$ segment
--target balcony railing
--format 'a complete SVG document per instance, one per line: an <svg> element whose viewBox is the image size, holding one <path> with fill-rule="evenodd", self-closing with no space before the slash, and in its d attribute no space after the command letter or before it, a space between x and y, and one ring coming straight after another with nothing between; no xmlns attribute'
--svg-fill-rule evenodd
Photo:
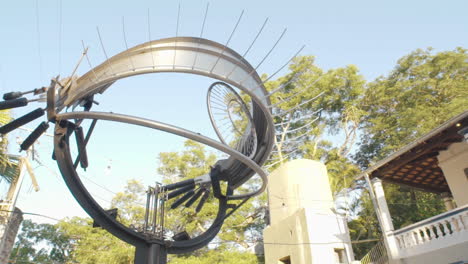
<svg viewBox="0 0 468 264"><path fill-rule="evenodd" d="M468 204L464 206L430 218L403 228L395 231L393 233L400 255L399 257L407 257L432 251L442 248L468 241Z"/></svg>

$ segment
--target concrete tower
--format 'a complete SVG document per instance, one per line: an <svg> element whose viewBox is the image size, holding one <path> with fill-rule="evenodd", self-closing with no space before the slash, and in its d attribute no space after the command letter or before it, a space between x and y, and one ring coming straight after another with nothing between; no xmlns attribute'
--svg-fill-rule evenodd
<svg viewBox="0 0 468 264"><path fill-rule="evenodd" d="M270 217L270 224L264 231L264 243L266 264L312 264L351 263L354 259L346 219L335 213L333 199L326 168L322 162L302 159L291 161L283 165L270 174L268 190Z"/></svg>

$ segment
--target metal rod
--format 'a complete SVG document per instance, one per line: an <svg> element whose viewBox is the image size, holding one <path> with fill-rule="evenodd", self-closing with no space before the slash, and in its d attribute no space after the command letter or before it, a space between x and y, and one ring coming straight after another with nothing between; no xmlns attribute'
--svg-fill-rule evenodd
<svg viewBox="0 0 468 264"><path fill-rule="evenodd" d="M219 54L217 59L213 66L212 67L210 71L211 74L212 72L218 63L222 54L224 54L224 52L226 48L229 44L239 24L244 13L244 11L243 9L231 33L226 43L223 48L221 53Z"/></svg>
<svg viewBox="0 0 468 264"><path fill-rule="evenodd" d="M161 206L160 215L160 238L162 239L164 235L164 225L165 207L165 202L167 199L167 197L163 198L165 199L161 199L161 201L160 208ZM163 194L167 196L167 193Z"/></svg>
<svg viewBox="0 0 468 264"><path fill-rule="evenodd" d="M152 231L154 235L156 232L157 224L157 214L159 202L159 197L158 199L159 193L159 187L156 185L153 189L152 198L153 196L153 216Z"/></svg>
<svg viewBox="0 0 468 264"><path fill-rule="evenodd" d="M284 111L281 113L274 116L282 116L286 114L291 112L292 111L297 109L306 104L311 102L317 98L315 97L313 98L312 98L301 103L295 106L294 107ZM320 93L319 96L321 95Z"/></svg>
<svg viewBox="0 0 468 264"><path fill-rule="evenodd" d="M280 36L277 40L272 47L260 62L249 74L248 77L244 78L245 79L240 82L241 86L242 85L244 81L254 73L256 72L256 71L263 63L269 56L283 37L285 34L287 30L287 28L285 28Z"/></svg>
<svg viewBox="0 0 468 264"><path fill-rule="evenodd" d="M86 56L88 49L86 49L88 48L84 49L82 54L80 58L75 66L73 71L72 72L70 76L71 76L65 85L63 86L65 87L69 86L72 81L72 78L71 77L73 77L78 69L84 57Z"/></svg>
<svg viewBox="0 0 468 264"><path fill-rule="evenodd" d="M151 187L148 187L147 193L147 197L145 213L145 220L143 230L143 232L147 232L149 218L149 214L151 199Z"/></svg>
<svg viewBox="0 0 468 264"><path fill-rule="evenodd" d="M122 28L124 41L126 49L127 52L129 50L126 36L125 25L125 21L123 16L122 19ZM132 57L131 57L129 53L128 55L129 55L128 57L132 66L133 70L134 72L135 70L135 65L134 65Z"/></svg>
<svg viewBox="0 0 468 264"><path fill-rule="evenodd" d="M238 151L210 138L194 132L178 127L156 121L133 116L112 113L98 112L70 112L66 113L57 114L56 118L59 120L80 119L99 119L124 123L142 126L163 131L191 139L219 150L230 155L234 158L243 163L258 174L262 180L262 186L257 190L249 193L236 195L230 195L226 197L229 199L243 199L250 196L256 196L265 190L268 180L267 175L258 164Z"/></svg>
<svg viewBox="0 0 468 264"><path fill-rule="evenodd" d="M97 119L93 119L92 123L91 123L90 127L87 132L87 134L84 141L84 146L81 147L85 148L89 140L97 122ZM79 152L77 157L73 165L75 169L76 169L81 158L81 152Z"/></svg>
<svg viewBox="0 0 468 264"><path fill-rule="evenodd" d="M256 41L262 32L269 19L270 18L266 18L263 24L260 29L256 35L254 39L251 43L248 48L242 56L244 59L245 57L253 46ZM238 66L236 64L231 71L226 77L227 78L229 78L232 73L236 70Z"/></svg>
<svg viewBox="0 0 468 264"><path fill-rule="evenodd" d="M93 74L95 78L94 82L96 82L98 78L94 70L94 67L93 67L87 54L87 51L85 55L85 56L87 60L89 67L90 67ZM83 40L81 40L83 48L83 52L84 51L88 49L85 45L85 44Z"/></svg>
<svg viewBox="0 0 468 264"><path fill-rule="evenodd" d="M283 133L285 132L287 134L293 133L307 127L311 125L317 120L318 120L318 117L316 117L316 118L308 123L307 123L304 125L294 129L286 131L283 131Z"/></svg>
<svg viewBox="0 0 468 264"><path fill-rule="evenodd" d="M277 88L273 90L266 95L266 97L269 97L275 93L283 89L289 84L294 81L296 81L299 75L299 74L303 74L303 72L295 72L291 78L291 79L287 81L288 82L282 84Z"/></svg>
<svg viewBox="0 0 468 264"><path fill-rule="evenodd" d="M197 47L197 52L196 50L194 61L192 66L192 70L194 69L198 56L199 46L200 48L200 42L204 32L205 24L208 12L209 7L209 3L207 3L207 4L204 17L200 34Z"/></svg>
<svg viewBox="0 0 468 264"><path fill-rule="evenodd" d="M263 83L267 82L269 80L274 76L277 74L291 62L305 47L305 45L303 45L290 59L277 70L266 79Z"/></svg>
<svg viewBox="0 0 468 264"><path fill-rule="evenodd" d="M150 43L151 49L151 55L153 66L153 70L155 67L155 63L153 51L152 42L151 34L150 19L150 9L148 8L147 12L147 16L148 32L148 38Z"/></svg>
<svg viewBox="0 0 468 264"><path fill-rule="evenodd" d="M306 90L310 88L315 82L309 86L307 86L303 88L297 92L285 98L280 98L280 102L277 103L273 105L270 105L269 108L275 107L276 106L280 104L285 102L301 93ZM323 94L325 92L323 91L316 96L317 97Z"/></svg>
<svg viewBox="0 0 468 264"><path fill-rule="evenodd" d="M293 138L285 139L288 140L293 141L298 139L309 134L309 131L307 131L303 133L298 136L297 136Z"/></svg>
<svg viewBox="0 0 468 264"><path fill-rule="evenodd" d="M112 66L109 61L109 59L104 46L101 35L99 29L99 27L96 27L99 39L101 46L101 47L106 58L107 65L110 67L112 74L113 75L115 76L115 73Z"/></svg>
<svg viewBox="0 0 468 264"><path fill-rule="evenodd" d="M275 104L269 106L269 108L270 108L274 107L283 103L289 99L297 95L299 93L294 93L294 94L284 99L281 99L281 101ZM308 101L304 102L306 103L312 101L316 99L325 93L324 92L323 90L322 92L321 92L317 95L312 98ZM292 109L288 109L287 111L291 110ZM296 105L295 107L297 107Z"/></svg>
<svg viewBox="0 0 468 264"><path fill-rule="evenodd" d="M299 116L301 117L292 120L280 123L275 124L275 126L278 126L287 124L293 122L299 122L299 121L313 117L316 113L318 113L324 109L321 108L307 115ZM320 116L319 114L318 119Z"/></svg>
<svg viewBox="0 0 468 264"><path fill-rule="evenodd" d="M180 4L179 2L178 9L177 19L176 28L176 40L178 36L179 27L180 13ZM175 65L177 49L177 41L175 41L174 44L174 52L173 65L173 69L175 69Z"/></svg>
<svg viewBox="0 0 468 264"><path fill-rule="evenodd" d="M249 200L251 198L245 198L244 201L243 199L241 203L240 203L228 213L225 215L224 219L226 219L230 216L239 208Z"/></svg>

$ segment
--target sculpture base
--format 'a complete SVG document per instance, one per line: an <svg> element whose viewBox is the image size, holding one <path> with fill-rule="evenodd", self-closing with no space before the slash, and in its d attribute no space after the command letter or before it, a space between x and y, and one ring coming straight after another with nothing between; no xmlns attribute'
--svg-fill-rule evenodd
<svg viewBox="0 0 468 264"><path fill-rule="evenodd" d="M146 245L138 246L136 247L134 264L166 264L167 262L167 251L165 247L157 244L148 244L150 245Z"/></svg>

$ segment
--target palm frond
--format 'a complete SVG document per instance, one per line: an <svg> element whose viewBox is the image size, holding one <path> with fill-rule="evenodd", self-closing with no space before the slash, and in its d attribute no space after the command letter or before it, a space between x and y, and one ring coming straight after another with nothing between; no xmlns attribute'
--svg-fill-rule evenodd
<svg viewBox="0 0 468 264"><path fill-rule="evenodd" d="M7 162L0 162L0 179L4 180L9 183L11 183L19 174L19 166L20 160L19 162L19 157L15 156L11 156L5 155L1 154L3 155L0 155L1 158L7 158Z"/></svg>

